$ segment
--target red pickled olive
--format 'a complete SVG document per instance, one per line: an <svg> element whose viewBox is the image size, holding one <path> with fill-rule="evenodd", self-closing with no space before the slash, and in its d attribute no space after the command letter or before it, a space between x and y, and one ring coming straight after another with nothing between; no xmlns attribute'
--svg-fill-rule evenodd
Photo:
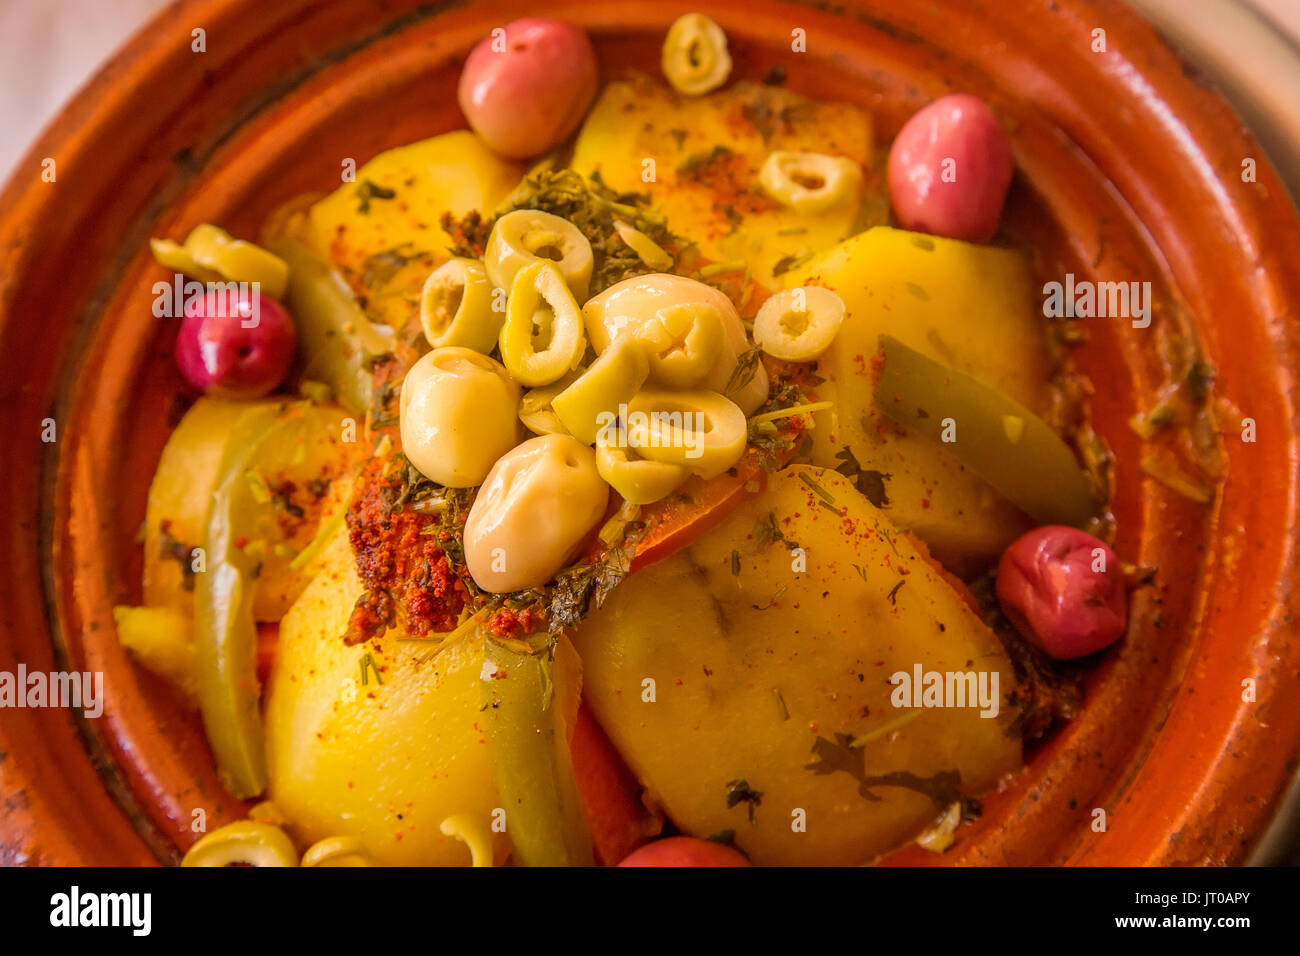
<svg viewBox="0 0 1300 956"><path fill-rule="evenodd" d="M1086 656L1111 644L1126 631L1127 601L1125 581L1115 554L1104 542L1080 530L1065 526L1042 526L1020 537L1003 554L997 571L996 591L1000 607L1023 637L1056 659L1065 660Z"/></svg>
<svg viewBox="0 0 1300 956"><path fill-rule="evenodd" d="M241 284L234 288L211 287L188 300L176 344L176 360L181 372L190 384L208 394L219 397L245 399L265 395L283 381L293 361L297 342L297 333L290 315L277 301Z"/></svg>
<svg viewBox="0 0 1300 956"><path fill-rule="evenodd" d="M682 836L677 836L654 841L636 850L619 863L619 867L742 867L751 865L747 858L737 850L714 841Z"/></svg>
<svg viewBox="0 0 1300 956"><path fill-rule="evenodd" d="M479 43L469 54L459 81L458 102L472 129L492 151L504 157L523 159L541 154L573 134L596 95L598 74L595 55L587 35L580 27L556 19L524 18L507 24Z"/></svg>
<svg viewBox="0 0 1300 956"><path fill-rule="evenodd" d="M987 104L971 94L954 94L942 97L920 110L905 124L892 145L888 163L888 184L892 208L905 229L971 242L987 242L996 232L1014 169L1010 140Z"/></svg>

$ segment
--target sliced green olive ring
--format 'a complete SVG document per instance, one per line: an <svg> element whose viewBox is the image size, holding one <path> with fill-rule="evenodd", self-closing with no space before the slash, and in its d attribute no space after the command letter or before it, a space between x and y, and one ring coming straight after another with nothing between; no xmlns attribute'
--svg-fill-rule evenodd
<svg viewBox="0 0 1300 956"><path fill-rule="evenodd" d="M476 867L491 867L494 863L494 857L491 837L484 826L475 820L470 814L462 813L447 817L440 825L440 831L445 835L458 840L465 844L471 854L471 866Z"/></svg>
<svg viewBox="0 0 1300 956"><path fill-rule="evenodd" d="M496 460L518 442L520 429L517 414L521 391L502 365L488 356L464 347L443 347L427 353L412 366L403 382L399 406L399 426L404 454L415 468L434 481L448 487L472 487L481 483Z"/></svg>
<svg viewBox="0 0 1300 956"><path fill-rule="evenodd" d="M733 465L743 453L747 438L747 424L744 413L735 403L718 393L705 390L684 391L646 390L637 394L628 404L625 424L628 445L644 458L681 466L706 479L717 476Z"/></svg>
<svg viewBox="0 0 1300 956"><path fill-rule="evenodd" d="M498 217L485 247L484 262L487 275L495 287L511 291L519 273L528 266L549 262L554 264L577 301L581 303L587 299L593 265L593 256L589 241L575 225L559 216L535 210L517 210Z"/></svg>
<svg viewBox="0 0 1300 956"><path fill-rule="evenodd" d="M775 151L769 155L760 172L760 184L771 197L801 214L815 214L856 199L862 176L861 167L852 159L811 152Z"/></svg>
<svg viewBox="0 0 1300 956"><path fill-rule="evenodd" d="M684 466L641 458L620 443L622 431L616 428L602 429L597 441L596 452L597 469L601 478L628 502L635 505L646 505L662 499L670 494L691 475Z"/></svg>
<svg viewBox="0 0 1300 956"><path fill-rule="evenodd" d="M242 821L224 826L204 836L191 847L182 861L182 867L222 867L234 864L244 864L260 867L293 867L298 865L298 858L292 843L282 829L271 824Z"/></svg>
<svg viewBox="0 0 1300 956"><path fill-rule="evenodd" d="M493 288L482 263L471 259L453 258L433 271L424 283L420 301L420 317L425 336L432 348L458 345L487 355L495 347L505 313L493 310Z"/></svg>
<svg viewBox="0 0 1300 956"><path fill-rule="evenodd" d="M535 387L551 384L579 366L586 347L586 336L579 307L555 263L540 261L528 266L517 274L508 300L506 320L500 332L499 343L504 365L514 380L528 387Z"/></svg>
<svg viewBox="0 0 1300 956"><path fill-rule="evenodd" d="M716 367L724 345L725 335L722 316L716 307L705 301L666 306L641 324L634 333L648 353L651 377L660 384L678 388L689 388L697 385Z"/></svg>
<svg viewBox="0 0 1300 956"><path fill-rule="evenodd" d="M843 323L846 312L844 301L834 292L821 286L806 286L777 292L766 300L755 317L753 331L755 341L768 354L783 361L806 362L815 359L830 346Z"/></svg>
<svg viewBox="0 0 1300 956"><path fill-rule="evenodd" d="M536 435L555 434L569 434L567 429L556 414L552 404L555 397L575 382L581 374L581 369L567 374L557 381L548 385L528 390L521 397L518 410L518 417L527 429Z"/></svg>
<svg viewBox="0 0 1300 956"><path fill-rule="evenodd" d="M368 867L374 865L361 843L353 837L331 837L320 840L305 851L302 857L301 866L306 867Z"/></svg>
<svg viewBox="0 0 1300 956"><path fill-rule="evenodd" d="M688 95L701 95L719 87L727 80L732 68L732 62L725 33L716 22L698 12L680 16L670 27L661 51L661 67L666 79L678 92Z"/></svg>
<svg viewBox="0 0 1300 956"><path fill-rule="evenodd" d="M629 401L643 386L649 374L650 362L642 348L630 337L613 342L580 377L552 400L553 410L568 432L586 444L594 444L602 425L617 417L619 407Z"/></svg>

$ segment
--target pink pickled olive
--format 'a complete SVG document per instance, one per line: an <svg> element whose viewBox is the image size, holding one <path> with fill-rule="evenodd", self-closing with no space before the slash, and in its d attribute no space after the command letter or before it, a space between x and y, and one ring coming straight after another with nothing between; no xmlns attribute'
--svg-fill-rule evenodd
<svg viewBox="0 0 1300 956"><path fill-rule="evenodd" d="M1030 642L1057 660L1067 660L1091 654L1113 643L1126 629L1127 601L1125 583L1116 555L1105 543L1087 533L1067 526L1046 526L1035 529L1015 541L1002 556L997 572L996 591L1000 606L1019 632Z"/></svg>
<svg viewBox="0 0 1300 956"><path fill-rule="evenodd" d="M568 137L578 126L595 96L598 76L595 54L584 30L570 23L543 18L524 18L512 22L479 43L469 54L459 81L458 102L472 129L493 152L508 158L523 159L539 155Z"/></svg>
<svg viewBox="0 0 1300 956"><path fill-rule="evenodd" d="M285 378L295 355L297 336L291 316L276 300L241 285L233 290L210 289L187 300L183 319L176 343L176 360L182 374L190 384L208 394L228 398L255 398L270 392Z"/></svg>
<svg viewBox="0 0 1300 956"><path fill-rule="evenodd" d="M996 232L1014 169L1010 141L987 103L970 94L954 94L942 97L920 110L905 124L892 145L888 163L889 194L896 217L905 229L972 242L987 242Z"/></svg>
<svg viewBox="0 0 1300 956"><path fill-rule="evenodd" d="M751 865L747 858L735 849L714 841L682 836L677 836L654 841L636 850L619 863L618 867L742 867Z"/></svg>

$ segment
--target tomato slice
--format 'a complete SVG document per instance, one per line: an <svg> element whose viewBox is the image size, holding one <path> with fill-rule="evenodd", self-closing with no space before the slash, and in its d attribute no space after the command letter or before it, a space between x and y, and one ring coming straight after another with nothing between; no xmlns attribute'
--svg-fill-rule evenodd
<svg viewBox="0 0 1300 956"><path fill-rule="evenodd" d="M759 463L757 452L751 448L732 470L707 481L692 479L684 488L684 493L643 508L641 519L646 522L647 531L640 541L631 564L632 572L664 558L693 543L708 530L717 524L746 497L760 493L766 484L766 473Z"/></svg>

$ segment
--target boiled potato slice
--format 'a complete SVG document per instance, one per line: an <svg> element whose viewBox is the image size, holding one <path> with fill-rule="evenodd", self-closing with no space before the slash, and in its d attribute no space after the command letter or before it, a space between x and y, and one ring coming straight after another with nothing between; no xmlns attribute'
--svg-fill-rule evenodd
<svg viewBox="0 0 1300 956"><path fill-rule="evenodd" d="M813 102L779 87L743 82L704 97L682 97L649 77L609 83L590 112L576 142L572 167L587 176L597 173L617 191L648 192L666 216L671 230L698 243L701 255L713 261L745 260L756 282L771 288L776 264L825 248L851 233L858 213L862 190L856 189L842 204L817 215L801 215L761 193L758 174L770 153L777 150L811 151L846 156L867 167L871 160L871 126L866 112L847 104Z"/></svg>
<svg viewBox="0 0 1300 956"><path fill-rule="evenodd" d="M292 557L312 540L321 516L340 507L341 482L335 481L346 474L359 445L345 441L347 413L337 407L267 401L242 403L202 397L184 416L165 446L149 492L144 531L144 605L193 612L193 588L186 585L193 549L202 546L207 517L227 439L238 432L234 424L252 409L280 405L300 422L295 441L268 447L256 463L257 474L272 499L248 541L263 557L252 610L257 621L278 621L314 574L315 567L290 568Z"/></svg>
<svg viewBox="0 0 1300 956"><path fill-rule="evenodd" d="M400 330L418 311L419 292L430 271L449 258L451 239L438 223L446 211L458 217L476 209L487 218L520 181L524 168L495 156L471 133L462 129L382 152L356 171L355 182L348 182L287 223L285 232L307 243L342 270L357 293L364 296L371 319Z"/></svg>
<svg viewBox="0 0 1300 956"><path fill-rule="evenodd" d="M148 607L114 606L113 613L119 640L144 667L168 680L181 691L186 698L197 706L198 692L196 653L194 645L192 615L186 611L165 607Z"/></svg>
<svg viewBox="0 0 1300 956"><path fill-rule="evenodd" d="M834 401L834 408L818 414L813 437L813 463L830 467L842 466L847 446L863 471L875 472L884 496L877 502L897 527L918 534L940 561L959 572L974 572L1029 527L1028 519L939 445L898 427L875 411L872 360L877 352L879 334L886 333L927 356L969 374L1041 414L1047 408L1048 354L1028 262L1021 253L878 226L845 241L785 277L788 287L811 283L830 287L842 297L849 313L831 347L819 358L817 372L827 381L817 388L818 398Z"/></svg>
<svg viewBox="0 0 1300 956"><path fill-rule="evenodd" d="M748 500L696 545L628 577L578 629L574 641L583 660L586 701L631 768L676 825L701 838L730 830L756 864L841 865L866 862L913 837L935 818L947 796L939 786L936 796L870 779L887 773L925 778L957 770L963 796L979 794L1020 763L1020 739L1007 732L1014 715L1005 698L1014 688L1013 671L999 642L939 572L842 475L798 465L772 477L767 491ZM988 690L997 674L999 713L981 718L979 709L893 707L891 675L919 666L925 671L985 672ZM861 747L847 741L874 733Z"/></svg>
<svg viewBox="0 0 1300 956"><path fill-rule="evenodd" d="M479 678L483 660L482 639L470 635L441 648L424 641L403 641L395 631L376 641L347 648L342 641L348 619L361 590L345 532L328 547L324 568L281 622L279 656L269 684L266 712L269 794L288 819L293 836L304 844L335 835L357 838L375 862L387 865L468 865L471 853L463 843L442 833L439 826L449 815L464 814L490 833L494 809L500 807L482 726ZM557 650L555 681L568 728L575 724L581 668L571 646L563 641ZM509 854L505 832L492 834L498 864Z"/></svg>

